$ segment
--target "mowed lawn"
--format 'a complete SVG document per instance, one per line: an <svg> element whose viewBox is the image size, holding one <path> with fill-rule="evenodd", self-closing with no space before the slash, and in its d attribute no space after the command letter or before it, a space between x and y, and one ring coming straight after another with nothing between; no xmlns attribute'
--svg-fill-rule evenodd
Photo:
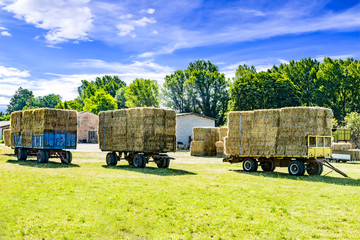
<svg viewBox="0 0 360 240"><path fill-rule="evenodd" d="M221 158L190 157L188 152L170 154L178 159L171 162L170 169L158 169L154 163L149 163L145 169L135 169L122 160L116 167L106 167L104 153L84 153L78 152L73 154L73 165L62 165L58 159L53 159L47 164L38 164L33 156L28 161L17 161L11 150L0 146L0 239L205 239L209 238L222 239L359 239L360 233L360 164L334 164L352 178L347 179L333 172L326 176L314 176L292 177L287 174L287 168L277 168L275 173L265 173L261 171L254 173L244 173L240 164L232 165L222 162ZM326 168L324 173L330 172Z"/></svg>

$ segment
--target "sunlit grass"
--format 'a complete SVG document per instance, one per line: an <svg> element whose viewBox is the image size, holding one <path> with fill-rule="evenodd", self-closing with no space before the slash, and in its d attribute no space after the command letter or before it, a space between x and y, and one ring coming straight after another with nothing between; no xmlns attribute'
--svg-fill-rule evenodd
<svg viewBox="0 0 360 240"><path fill-rule="evenodd" d="M225 163L220 158L190 157L187 152L171 154L178 159L171 162L170 169L158 169L154 163L149 163L145 169L134 169L122 160L117 167L108 167L105 163L105 153L73 153L73 165L62 165L58 159L50 159L49 164L38 164L33 157L26 161L17 161L10 150L0 146L0 239L121 239L125 238L136 239L172 239L212 238L221 239L307 239L311 238L328 239L357 239L360 235L360 164L334 164L353 178L347 179L333 172L326 176L312 176L294 177L287 175L287 168L278 168L275 173L256 172L251 174L243 172L240 164L232 165Z"/></svg>

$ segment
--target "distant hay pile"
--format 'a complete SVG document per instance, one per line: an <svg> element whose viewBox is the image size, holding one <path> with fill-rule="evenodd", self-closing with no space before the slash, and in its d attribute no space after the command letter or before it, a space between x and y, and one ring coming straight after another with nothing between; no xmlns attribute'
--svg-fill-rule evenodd
<svg viewBox="0 0 360 240"><path fill-rule="evenodd" d="M5 146L10 147L14 146L12 145L11 144L11 129L5 129L4 131L3 129L3 134L4 142Z"/></svg>
<svg viewBox="0 0 360 240"><path fill-rule="evenodd" d="M286 107L288 108L263 110L230 112L228 116L228 124L229 130L228 135L225 139L225 154L230 155L298 155L302 156L307 155L307 135L331 136L331 131L333 114L331 109L316 107Z"/></svg>
<svg viewBox="0 0 360 240"><path fill-rule="evenodd" d="M218 141L219 137L219 128L213 127L194 127L193 130L193 140L190 147L190 152L192 156L205 156L203 155L211 156L215 156L216 154L216 147L215 143Z"/></svg>
<svg viewBox="0 0 360 240"><path fill-rule="evenodd" d="M225 153L224 140L227 135L228 131L228 128L226 127L220 127L219 129L218 127L219 134L219 138L217 142L216 143L216 155L220 157L224 157L226 155Z"/></svg>
<svg viewBox="0 0 360 240"><path fill-rule="evenodd" d="M333 143L332 149L334 150L332 151L346 151L351 149L352 147L351 143Z"/></svg>
<svg viewBox="0 0 360 240"><path fill-rule="evenodd" d="M166 152L176 152L176 115L175 111L149 107L145 107L143 108L136 108L124 109L113 111L104 111L99 113L99 134L98 134L100 149L104 151L116 151L127 152L131 151L140 152L153 152L157 153Z"/></svg>
<svg viewBox="0 0 360 240"><path fill-rule="evenodd" d="M77 112L72 110L53 109L41 108L43 109L26 110L13 112L11 115L11 145L14 146L14 134L21 137L21 146L31 148L33 144L32 143L32 136L41 136L45 132L51 132L55 131L58 133L72 133L76 134L77 130Z"/></svg>
<svg viewBox="0 0 360 240"><path fill-rule="evenodd" d="M224 154L223 140L227 134L227 128L223 127L219 128L220 127L193 127L193 136L194 140L191 143L190 152L192 156L223 156ZM217 142L223 142L222 143Z"/></svg>

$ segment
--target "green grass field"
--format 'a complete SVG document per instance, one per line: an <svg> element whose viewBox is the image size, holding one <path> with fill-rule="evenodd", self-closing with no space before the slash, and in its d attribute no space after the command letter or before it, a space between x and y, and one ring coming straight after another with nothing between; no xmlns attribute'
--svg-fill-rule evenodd
<svg viewBox="0 0 360 240"><path fill-rule="evenodd" d="M33 157L26 161L17 161L11 150L0 146L0 239L198 239L359 239L360 233L360 164L334 164L352 178L347 179L333 172L326 176L314 176L292 177L287 174L287 168L277 168L274 173L244 173L240 164L232 165L225 163L219 158L190 157L188 153L182 152L171 155L178 159L171 162L170 169L158 169L154 163L149 163L145 169L133 169L123 160L115 167L105 166L105 153L73 153L73 165L62 165L58 159L50 159L49 164L38 164Z"/></svg>

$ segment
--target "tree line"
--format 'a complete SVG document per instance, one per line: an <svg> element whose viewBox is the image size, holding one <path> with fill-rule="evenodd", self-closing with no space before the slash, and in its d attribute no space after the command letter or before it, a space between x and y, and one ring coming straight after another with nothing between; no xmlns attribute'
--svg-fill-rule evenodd
<svg viewBox="0 0 360 240"><path fill-rule="evenodd" d="M228 111L279 108L289 106L318 106L331 108L336 119L341 122L352 112L360 113L360 61L350 58L346 60L326 58L321 62L310 58L306 58L298 61L293 61L275 66L268 70L258 72L254 66L240 65L236 70L234 79L226 79L224 74L219 72L219 68L209 61L199 60L190 63L186 69L177 71L165 77L165 81L161 89L155 80L145 79L136 79L128 85L117 76L108 76L98 77L94 81L82 80L81 84L78 89L78 97L69 101L62 101L59 95L51 94L41 97L34 97L32 92L26 89L19 88L8 105L7 113L18 110L43 107L67 109L97 113L104 110L112 110L130 107L161 106L171 108L180 113L187 112L193 112L216 118L216 126L225 124Z"/></svg>

